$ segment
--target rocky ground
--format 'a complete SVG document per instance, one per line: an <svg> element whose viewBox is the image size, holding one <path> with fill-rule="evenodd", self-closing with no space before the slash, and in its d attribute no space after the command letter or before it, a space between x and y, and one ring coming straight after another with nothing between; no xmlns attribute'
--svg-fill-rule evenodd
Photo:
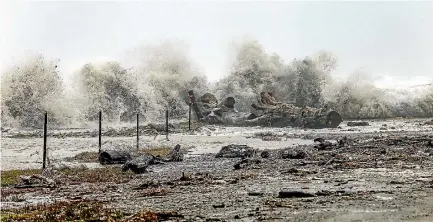
<svg viewBox="0 0 433 222"><path fill-rule="evenodd" d="M13 212L16 220L41 217L62 219L68 215L72 218L84 218L83 211L70 207L60 207L66 205L102 206L117 211L108 213L88 207L86 212L100 220L107 221L107 215L117 221L136 221L140 218L179 221L404 221L433 221L433 128L421 120L408 127L403 121L372 122L367 126L354 126L343 122L341 129L329 130L273 129L251 129L246 133L227 128L209 128L178 136L174 135L167 141L150 138L143 139L143 144L152 145L162 144L166 147L177 143L182 145L186 155L183 161L149 166L149 173L137 174L121 171L119 166L100 166L93 168L71 168L67 164L75 154L90 150L76 149L71 158L63 156L63 163L51 176L56 183L53 187L15 188L13 182L5 183L2 175L2 219L7 220ZM230 144L246 145L252 149L243 158L216 154L223 146ZM2 138L2 168L4 146L18 143L15 138L8 141ZM96 154L87 158L76 158L74 162L96 162ZM320 144L312 142L317 136L326 140ZM20 144L32 144L37 143L32 140ZM297 138L300 142L296 145L291 138ZM83 148L91 143L82 142ZM59 209L74 209L67 212ZM41 212L52 212L48 216ZM11 172L3 171L3 176ZM127 141L123 138L115 141Z"/></svg>

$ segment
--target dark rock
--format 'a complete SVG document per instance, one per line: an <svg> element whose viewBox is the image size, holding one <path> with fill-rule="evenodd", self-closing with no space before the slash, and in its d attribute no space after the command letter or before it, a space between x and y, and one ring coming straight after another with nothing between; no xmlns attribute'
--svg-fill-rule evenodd
<svg viewBox="0 0 433 222"><path fill-rule="evenodd" d="M352 122L348 122L347 125L348 126L369 126L369 123L364 121L350 121Z"/></svg>
<svg viewBox="0 0 433 222"><path fill-rule="evenodd" d="M262 196L265 194L262 192L248 192L248 195L251 196Z"/></svg>
<svg viewBox="0 0 433 222"><path fill-rule="evenodd" d="M305 151L301 150L298 150L290 148L282 151L282 158L285 159L303 159L307 157L308 155Z"/></svg>
<svg viewBox="0 0 433 222"><path fill-rule="evenodd" d="M220 203L218 204L214 204L213 207L216 208L224 208L225 206L225 204L224 203Z"/></svg>
<svg viewBox="0 0 433 222"><path fill-rule="evenodd" d="M327 190L324 190L316 192L316 195L319 196L329 196L333 194L333 192Z"/></svg>
<svg viewBox="0 0 433 222"><path fill-rule="evenodd" d="M132 159L130 154L129 153L124 151L107 150L102 152L99 155L99 160L100 164L104 165L105 164L123 164Z"/></svg>
<svg viewBox="0 0 433 222"><path fill-rule="evenodd" d="M163 163L152 155L148 155L146 154L129 161L128 161L123 165L122 170L125 171L131 170L132 171L137 174L141 174L147 172L147 170L146 170L149 165L159 164Z"/></svg>
<svg viewBox="0 0 433 222"><path fill-rule="evenodd" d="M177 144L169 154L167 154L167 158L166 161L169 162L179 162L183 161L184 156L181 152L181 145Z"/></svg>
<svg viewBox="0 0 433 222"><path fill-rule="evenodd" d="M246 145L242 145L230 144L230 145L222 147L222 149L217 153L215 157L218 158L243 158L252 157L255 153L256 151L252 148Z"/></svg>
<svg viewBox="0 0 433 222"><path fill-rule="evenodd" d="M262 158L269 158L270 156L270 151L266 150L264 151L262 151L260 155Z"/></svg>
<svg viewBox="0 0 433 222"><path fill-rule="evenodd" d="M296 198L309 197L313 197L316 195L309 193L308 193L301 191L280 191L279 193L279 197L282 198Z"/></svg>
<svg viewBox="0 0 433 222"><path fill-rule="evenodd" d="M260 160L256 159L255 160L249 159L242 159L242 160L235 164L234 166L235 170L236 170L250 166L256 164L260 164L261 162Z"/></svg>

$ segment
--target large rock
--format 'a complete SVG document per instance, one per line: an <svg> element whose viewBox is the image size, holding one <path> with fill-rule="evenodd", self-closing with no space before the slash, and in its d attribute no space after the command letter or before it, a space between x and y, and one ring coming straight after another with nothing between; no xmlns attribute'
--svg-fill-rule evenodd
<svg viewBox="0 0 433 222"><path fill-rule="evenodd" d="M105 164L123 164L127 162L128 161L132 160L131 156L128 152L122 151L111 150L107 150L102 152L99 154L99 160L100 164L104 165Z"/></svg>
<svg viewBox="0 0 433 222"><path fill-rule="evenodd" d="M178 143L170 153L165 156L155 156L147 154L138 157L132 160L127 161L123 166L121 170L126 171L130 170L137 174L141 174L147 172L147 167L151 165L159 164L163 164L165 162L178 162L183 161L183 155L181 152L181 147Z"/></svg>
<svg viewBox="0 0 433 222"><path fill-rule="evenodd" d="M242 145L230 144L230 145L222 147L222 149L216 154L216 158L245 158L254 156L256 150L246 145Z"/></svg>
<svg viewBox="0 0 433 222"><path fill-rule="evenodd" d="M137 174L141 174L147 172L147 167L150 165L152 165L161 163L163 163L154 157L154 156L146 154L141 156L140 156L132 160L128 161L123 165L122 170L125 171L131 170L132 171Z"/></svg>

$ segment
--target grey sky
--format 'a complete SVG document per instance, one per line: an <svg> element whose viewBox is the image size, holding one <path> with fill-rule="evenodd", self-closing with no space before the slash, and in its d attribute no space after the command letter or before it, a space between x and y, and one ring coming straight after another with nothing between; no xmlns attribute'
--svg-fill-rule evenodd
<svg viewBox="0 0 433 222"><path fill-rule="evenodd" d="M398 76L428 76L433 78L433 2L255 2L229 2L225 1L205 2L192 1L150 2L127 2L123 1L111 2L42 2L38 1L20 2L11 0L0 2L0 50L1 70L8 66L11 56L20 56L28 50L42 53L49 58L59 58L61 73L68 74L80 68L83 64L104 58L119 59L123 57L126 51L143 44L158 42L159 40L177 38L186 42L189 46L192 57L213 80L227 74L231 42L246 35L258 40L268 52L276 52L286 61L312 54L320 50L329 50L337 56L339 64L337 74L349 74L361 68L370 73Z"/></svg>

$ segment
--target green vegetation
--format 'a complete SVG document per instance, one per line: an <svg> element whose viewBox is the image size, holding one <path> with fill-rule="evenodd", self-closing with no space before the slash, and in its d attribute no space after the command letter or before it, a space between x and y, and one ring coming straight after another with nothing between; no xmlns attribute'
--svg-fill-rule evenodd
<svg viewBox="0 0 433 222"><path fill-rule="evenodd" d="M57 170L55 174L55 180L64 183L70 183L83 182L92 183L105 182L124 183L128 181L133 178L133 173L129 172L123 172L120 167L116 166L109 166L102 168L95 168L91 169L84 167L72 168L66 168ZM1 185L4 186L14 185L18 183L18 179L20 175L28 176L34 174L41 174L41 170L36 170L16 170L2 171L1 181Z"/></svg>
<svg viewBox="0 0 433 222"><path fill-rule="evenodd" d="M17 184L18 180L18 179L20 175L27 176L34 174L40 174L42 170L38 169L28 169L26 170L15 170L1 171L1 185L2 187L5 186Z"/></svg>

